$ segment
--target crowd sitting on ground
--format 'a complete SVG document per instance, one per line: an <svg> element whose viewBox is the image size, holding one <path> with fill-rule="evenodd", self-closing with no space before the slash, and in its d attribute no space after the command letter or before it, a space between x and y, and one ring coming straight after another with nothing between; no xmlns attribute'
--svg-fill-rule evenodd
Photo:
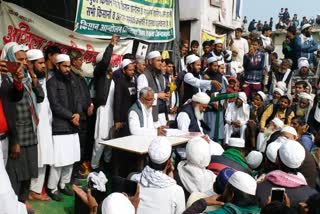
<svg viewBox="0 0 320 214"><path fill-rule="evenodd" d="M242 37L243 28L237 28L233 39L226 44L220 39L203 41L201 57L198 41L192 41L189 48L189 41L181 40L180 57L175 64L171 58L164 59L159 51L151 49L145 58L129 53L124 55L120 67L111 73L109 67L114 47L117 43L117 35L113 36L105 50L97 55L92 79L88 83L82 69L83 57L81 51L73 50L66 54L54 45L43 51L12 42L5 44L1 54L0 123L1 158L0 165L0 213L33 213L29 200L62 201L64 195L72 195L76 192L88 206L91 213L136 213L140 214L191 213L314 213L319 210L320 116L319 64L315 53L318 49L317 41L312 37L310 24L303 24L299 37L294 27L289 28L283 46L284 59L280 61L274 50L270 26L264 27L261 34L250 34L248 40ZM78 178L85 178L90 171L97 172L104 171L136 184L134 191L122 193L114 192L101 201L94 198L90 189L86 192L78 186ZM148 157L142 167L139 163L141 158L124 151L114 150L100 143L107 140L131 135L144 136L153 140L148 149ZM166 136L169 129L177 129L183 132L197 132L199 136L190 139L185 147L180 148L172 147ZM277 198L270 193L280 189L283 197Z"/></svg>

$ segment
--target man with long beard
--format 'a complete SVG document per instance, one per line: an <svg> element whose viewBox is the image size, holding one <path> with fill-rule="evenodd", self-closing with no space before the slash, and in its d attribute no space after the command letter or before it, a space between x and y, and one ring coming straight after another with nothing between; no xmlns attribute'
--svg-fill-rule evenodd
<svg viewBox="0 0 320 214"><path fill-rule="evenodd" d="M271 73L271 78L269 78L269 82L272 86L272 88L275 88L278 82L280 81L285 83L287 90L288 88L289 94L291 91L291 78L293 74L293 72L291 69L292 64L291 60L287 59L283 59L279 67L279 69L275 70Z"/></svg>
<svg viewBox="0 0 320 214"><path fill-rule="evenodd" d="M250 108L248 104L247 103L247 97L245 93L243 92L239 92L239 96L236 100L235 102L229 104L226 110L225 117L226 124L225 125L225 143L227 144L229 141L229 139L234 132L239 131L240 131L240 138L244 139L245 129L246 131L246 125L249 119L250 112Z"/></svg>
<svg viewBox="0 0 320 214"><path fill-rule="evenodd" d="M301 33L299 37L298 44L300 52L300 53L297 54L301 57L305 57L307 58L310 65L312 67L316 65L315 58L316 60L314 52L318 50L318 46L317 39L314 38L311 34L312 26L308 23L306 24L304 24L301 29Z"/></svg>
<svg viewBox="0 0 320 214"><path fill-rule="evenodd" d="M295 114L296 117L302 117L306 119L304 120L307 120L310 112L313 105L313 99L311 95L305 92L300 92L302 93L298 94L298 103L294 106Z"/></svg>

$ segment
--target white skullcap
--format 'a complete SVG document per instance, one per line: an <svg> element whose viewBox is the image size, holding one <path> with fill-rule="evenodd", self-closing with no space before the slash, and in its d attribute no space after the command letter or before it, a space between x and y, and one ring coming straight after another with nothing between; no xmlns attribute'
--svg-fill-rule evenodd
<svg viewBox="0 0 320 214"><path fill-rule="evenodd" d="M150 158L153 163L158 164L162 164L166 162L170 157L171 155L172 147L169 141L164 137L158 137L153 140L148 149L148 153Z"/></svg>
<svg viewBox="0 0 320 214"><path fill-rule="evenodd" d="M306 99L310 101L313 101L313 99L311 95L305 92L300 92L298 95L299 98L302 99Z"/></svg>
<svg viewBox="0 0 320 214"><path fill-rule="evenodd" d="M113 193L103 200L103 201L101 209L102 210L102 214L117 214L121 213L130 214L135 214L135 209L131 202L129 200L124 194L120 193Z"/></svg>
<svg viewBox="0 0 320 214"><path fill-rule="evenodd" d="M246 161L251 169L255 169L259 167L261 165L263 158L263 156L261 152L255 151L251 151L246 157Z"/></svg>
<svg viewBox="0 0 320 214"><path fill-rule="evenodd" d="M202 92L198 92L198 93L193 95L192 97L192 101L197 102L203 104L208 104L210 102L210 98L206 93Z"/></svg>
<svg viewBox="0 0 320 214"><path fill-rule="evenodd" d="M245 103L247 103L247 97L245 93L246 92L240 92L238 93L239 95L238 99L239 98L240 99Z"/></svg>
<svg viewBox="0 0 320 214"><path fill-rule="evenodd" d="M276 163L277 156L279 148L281 147L282 143L280 143L276 141L271 143L267 146L266 153L266 155L269 161L273 162L271 163Z"/></svg>
<svg viewBox="0 0 320 214"><path fill-rule="evenodd" d="M221 44L223 44L222 40L218 39L216 41L215 39L214 45Z"/></svg>
<svg viewBox="0 0 320 214"><path fill-rule="evenodd" d="M204 168L208 166L210 162L211 159L210 148L209 144L201 137L196 137L189 140L186 147L186 156L188 161L196 166L197 166L200 168Z"/></svg>
<svg viewBox="0 0 320 214"><path fill-rule="evenodd" d="M301 29L301 31L302 31L307 28L308 28L312 26L308 23L307 23L303 25Z"/></svg>
<svg viewBox="0 0 320 214"><path fill-rule="evenodd" d="M16 53L20 51L27 51L28 50L25 45L14 45L13 48L13 52Z"/></svg>
<svg viewBox="0 0 320 214"><path fill-rule="evenodd" d="M101 52L96 56L96 64L102 61L103 56L104 52L105 51Z"/></svg>
<svg viewBox="0 0 320 214"><path fill-rule="evenodd" d="M69 55L63 54L59 54L58 56L57 54L56 60L56 64L67 61L70 61L70 59Z"/></svg>
<svg viewBox="0 0 320 214"><path fill-rule="evenodd" d="M29 49L29 47L28 46L23 44L22 47L23 52L24 51L28 51Z"/></svg>
<svg viewBox="0 0 320 214"><path fill-rule="evenodd" d="M252 177L248 174L240 171L237 171L232 174L232 176L228 179L228 183L229 183L234 187L239 190L250 195L256 195L256 192L257 184L254 178Z"/></svg>
<svg viewBox="0 0 320 214"><path fill-rule="evenodd" d="M281 146L279 150L279 156L283 164L290 168L295 169L300 167L305 158L305 150L304 148L299 142L291 140L289 140L284 143Z"/></svg>
<svg viewBox="0 0 320 214"><path fill-rule="evenodd" d="M290 126L286 126L281 129L281 133L284 132L286 132L295 136L297 136L298 135L296 130L294 130L296 129Z"/></svg>
<svg viewBox="0 0 320 214"><path fill-rule="evenodd" d="M3 60L5 60L8 50L12 47L16 45L18 45L18 43L14 42L8 42L10 43L6 43L3 48L2 50L0 59Z"/></svg>
<svg viewBox="0 0 320 214"><path fill-rule="evenodd" d="M282 129L284 125L283 121L276 117L275 118L271 120L275 125L277 127L275 128Z"/></svg>
<svg viewBox="0 0 320 214"><path fill-rule="evenodd" d="M159 51L152 51L148 53L147 58L149 60L157 57L161 57L161 55Z"/></svg>
<svg viewBox="0 0 320 214"><path fill-rule="evenodd" d="M43 52L41 50L37 49L32 49L28 51L27 52L27 59L30 61L38 60L39 59L44 58Z"/></svg>
<svg viewBox="0 0 320 214"><path fill-rule="evenodd" d="M122 62L121 67L123 68L129 65L130 64L132 64L132 61L129 59L124 59Z"/></svg>
<svg viewBox="0 0 320 214"><path fill-rule="evenodd" d="M260 91L258 91L257 94L262 98L263 102L265 102L267 97L264 92Z"/></svg>
<svg viewBox="0 0 320 214"><path fill-rule="evenodd" d="M218 63L219 67L221 65L224 65L225 64L223 60L219 60Z"/></svg>
<svg viewBox="0 0 320 214"><path fill-rule="evenodd" d="M197 56L193 54L186 57L186 64L188 65L193 63L201 59Z"/></svg>
<svg viewBox="0 0 320 214"><path fill-rule="evenodd" d="M218 60L218 58L214 56L211 56L211 57L207 59L208 64L215 62L219 61Z"/></svg>
<svg viewBox="0 0 320 214"><path fill-rule="evenodd" d="M282 81L278 81L276 84L276 88L278 88L285 92L287 91L287 87L286 83Z"/></svg>
<svg viewBox="0 0 320 214"><path fill-rule="evenodd" d="M302 67L306 67L309 68L309 63L307 58L306 57L302 57L298 59L298 65L299 71Z"/></svg>
<svg viewBox="0 0 320 214"><path fill-rule="evenodd" d="M228 146L232 147L243 148L245 147L245 143L244 139L240 138L230 138L228 144Z"/></svg>
<svg viewBox="0 0 320 214"><path fill-rule="evenodd" d="M276 92L278 92L282 97L284 95L284 91L282 89L278 88L274 88L273 93Z"/></svg>

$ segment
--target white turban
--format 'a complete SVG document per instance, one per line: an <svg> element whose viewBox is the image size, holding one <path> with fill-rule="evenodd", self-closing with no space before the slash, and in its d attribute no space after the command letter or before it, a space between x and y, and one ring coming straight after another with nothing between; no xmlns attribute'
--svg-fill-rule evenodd
<svg viewBox="0 0 320 214"><path fill-rule="evenodd" d="M282 96L285 94L283 90L279 88L274 88L273 93L277 92Z"/></svg>
<svg viewBox="0 0 320 214"><path fill-rule="evenodd" d="M2 50L0 59L3 60L7 59L6 58L7 53L10 48L16 45L18 45L18 43L14 42L8 42L10 43L6 43L3 48Z"/></svg>
<svg viewBox="0 0 320 214"><path fill-rule="evenodd" d="M188 141L186 148L186 152L187 160L191 163L199 167L200 168L204 168L208 166L210 162L211 158L210 149L210 145L201 137L195 137Z"/></svg>
<svg viewBox="0 0 320 214"><path fill-rule="evenodd" d="M287 87L286 83L282 81L278 81L276 84L276 88L278 88L285 92L287 91Z"/></svg>
<svg viewBox="0 0 320 214"><path fill-rule="evenodd" d="M193 95L192 97L192 101L197 102L203 104L208 104L210 102L210 98L206 93L202 92L198 92L198 93Z"/></svg>
<svg viewBox="0 0 320 214"><path fill-rule="evenodd" d="M163 137L158 137L153 140L148 149L148 153L150 158L153 163L158 164L162 164L164 163L170 158L172 149L171 143L169 142L167 138Z"/></svg>
<svg viewBox="0 0 320 214"><path fill-rule="evenodd" d="M280 143L276 141L271 143L270 143L267 148L266 151L266 155L269 161L273 162L271 163L276 163L276 160L279 148L281 147L282 143Z"/></svg>
<svg viewBox="0 0 320 214"><path fill-rule="evenodd" d="M186 64L188 65L193 63L201 59L197 56L193 54L186 57Z"/></svg>
<svg viewBox="0 0 320 214"><path fill-rule="evenodd" d="M261 165L263 158L263 156L261 152L255 151L251 151L246 157L246 161L250 167L251 169L255 169L259 167Z"/></svg>
<svg viewBox="0 0 320 214"><path fill-rule="evenodd" d="M301 29L301 31L302 31L307 28L311 27L311 24L307 23L303 25Z"/></svg>
<svg viewBox="0 0 320 214"><path fill-rule="evenodd" d="M121 193L113 193L103 200L103 201L101 209L102 210L102 214L117 214L121 213L126 214L135 214L135 209L134 207L126 196Z"/></svg>
<svg viewBox="0 0 320 214"><path fill-rule="evenodd" d="M147 58L149 60L157 57L161 57L161 55L159 51L150 51L152 52L148 53Z"/></svg>
<svg viewBox="0 0 320 214"><path fill-rule="evenodd" d="M245 148L245 143L244 139L240 138L229 138L228 146L232 147L241 148Z"/></svg>
<svg viewBox="0 0 320 214"><path fill-rule="evenodd" d="M242 103L247 103L247 97L245 93L246 92L241 92L237 93L239 94L239 99L240 99L244 102Z"/></svg>
<svg viewBox="0 0 320 214"><path fill-rule="evenodd" d="M27 51L28 49L26 45L14 45L13 48L13 53L16 53L20 51Z"/></svg>
<svg viewBox="0 0 320 214"><path fill-rule="evenodd" d="M309 94L305 92L300 92L298 96L300 99L307 99L309 101L313 101L312 96Z"/></svg>
<svg viewBox="0 0 320 214"><path fill-rule="evenodd" d="M214 45L221 44L223 44L222 40L218 39L216 39L214 43Z"/></svg>
<svg viewBox="0 0 320 214"><path fill-rule="evenodd" d="M208 64L210 64L214 62L217 62L218 60L218 58L214 56L211 56L211 57L207 59Z"/></svg>
<svg viewBox="0 0 320 214"><path fill-rule="evenodd" d="M41 50L37 49L32 49L28 51L27 52L27 59L30 61L38 60L39 59L44 58L43 52Z"/></svg>
<svg viewBox="0 0 320 214"><path fill-rule="evenodd" d="M264 92L260 91L258 91L257 94L262 98L263 102L265 102L267 97Z"/></svg>
<svg viewBox="0 0 320 214"><path fill-rule="evenodd" d="M132 61L129 59L124 59L122 62L121 67L124 68L130 64L132 64Z"/></svg>
<svg viewBox="0 0 320 214"><path fill-rule="evenodd" d="M284 125L283 121L276 117L275 118L271 120L275 125L277 127L275 128L282 129Z"/></svg>
<svg viewBox="0 0 320 214"><path fill-rule="evenodd" d="M293 135L296 136L298 135L296 130L294 130L296 129L290 126L286 126L282 128L281 131L281 132L285 132Z"/></svg>
<svg viewBox="0 0 320 214"><path fill-rule="evenodd" d="M248 174L240 171L238 171L234 173L233 174L228 180L228 184L229 183L237 189L241 191L250 195L256 195L256 192L257 184L254 178Z"/></svg>
<svg viewBox="0 0 320 214"><path fill-rule="evenodd" d="M225 64L223 60L219 60L218 63L219 67L221 65L224 65Z"/></svg>
<svg viewBox="0 0 320 214"><path fill-rule="evenodd" d="M57 54L56 60L56 64L67 61L70 61L70 59L69 55L63 54L59 54L58 56Z"/></svg>
<svg viewBox="0 0 320 214"><path fill-rule="evenodd" d="M303 162L305 158L305 152L306 152L304 148L299 142L291 140L289 140L284 143L281 146L279 150L279 156L283 164L290 168L295 169L300 167Z"/></svg>
<svg viewBox="0 0 320 214"><path fill-rule="evenodd" d="M302 57L298 59L298 65L299 71L302 67L306 67L309 68L309 63L307 58L303 57Z"/></svg>

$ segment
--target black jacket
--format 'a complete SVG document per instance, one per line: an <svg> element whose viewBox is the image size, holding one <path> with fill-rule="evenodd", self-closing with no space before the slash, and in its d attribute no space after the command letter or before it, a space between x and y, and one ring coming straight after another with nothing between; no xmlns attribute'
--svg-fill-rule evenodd
<svg viewBox="0 0 320 214"><path fill-rule="evenodd" d="M0 89L0 98L2 102L3 110L6 117L7 122L8 126L8 136L9 142L12 146L12 144L16 144L16 140L15 140L17 133L16 134L15 117L15 106L14 102L17 102L21 100L23 96L24 90L22 86L22 90L18 90L14 87L12 83L10 83L6 75L2 74L1 75L2 81Z"/></svg>
<svg viewBox="0 0 320 214"><path fill-rule="evenodd" d="M81 116L81 120L86 120L87 116L87 111L90 106L91 102L91 99L89 89L87 86L85 79L81 76L77 74L73 73L72 74L77 82L76 84L78 85L78 92L80 101L82 108Z"/></svg>
<svg viewBox="0 0 320 214"><path fill-rule="evenodd" d="M113 49L113 45L109 44L104 53L103 56L102 60L98 63L97 64L94 70L94 79L93 77L94 84L94 88L96 92L96 108L98 108L98 107L106 104L109 93L109 89L111 84L112 78L107 78L107 73L110 62L112 55Z"/></svg>
<svg viewBox="0 0 320 214"><path fill-rule="evenodd" d="M72 115L78 113L79 115L82 111L82 107L79 96L77 81L74 75L69 75L68 78L62 74L58 70L52 78L48 80L47 85L47 89L48 97L53 116L52 129L53 135L72 134L78 132L78 127L74 126L71 121L72 119Z"/></svg>

